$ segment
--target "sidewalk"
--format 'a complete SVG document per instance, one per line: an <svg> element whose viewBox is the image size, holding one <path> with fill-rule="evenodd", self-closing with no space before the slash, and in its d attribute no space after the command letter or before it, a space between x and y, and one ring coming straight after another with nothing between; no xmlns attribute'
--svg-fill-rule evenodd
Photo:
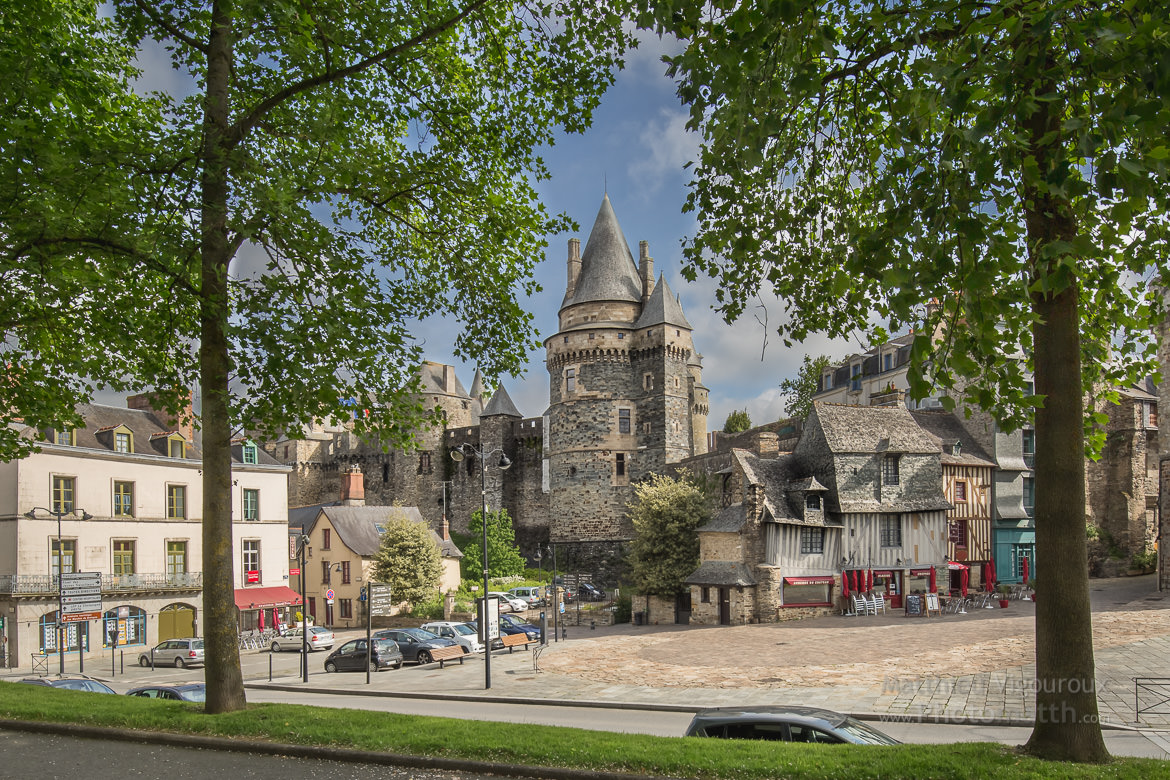
<svg viewBox="0 0 1170 780"><path fill-rule="evenodd" d="M929 618L905 618L900 611L874 617L828 617L789 623L727 627L641 626L622 625L595 629L569 627L568 640L552 643L535 658L533 652L492 653L492 689L485 692L483 660L477 658L441 669L436 665L378 673L367 688L364 675L312 673L307 687L298 677L276 677L271 685L285 689L436 698L515 700L692 711L703 707L758 704L806 704L865 716L1029 726L1034 716L1034 604L1013 600L1008 608ZM1135 719L1133 677L1165 677L1170 666L1170 600L1153 590L1152 577L1091 581L1101 718L1108 725L1170 730L1170 708ZM268 687L268 682L252 680L249 686Z"/></svg>

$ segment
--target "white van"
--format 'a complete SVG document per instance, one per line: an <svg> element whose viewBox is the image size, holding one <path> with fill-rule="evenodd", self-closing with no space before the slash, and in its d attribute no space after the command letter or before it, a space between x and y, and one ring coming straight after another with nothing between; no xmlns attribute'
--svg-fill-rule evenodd
<svg viewBox="0 0 1170 780"><path fill-rule="evenodd" d="M510 595L525 602L531 608L541 606L544 602L540 587L517 587L507 591Z"/></svg>

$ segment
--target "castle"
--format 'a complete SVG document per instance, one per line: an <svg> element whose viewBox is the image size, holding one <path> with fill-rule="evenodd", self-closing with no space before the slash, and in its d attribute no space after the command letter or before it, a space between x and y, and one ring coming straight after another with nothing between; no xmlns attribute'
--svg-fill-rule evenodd
<svg viewBox="0 0 1170 780"><path fill-rule="evenodd" d="M322 426L303 431L303 438L281 438L265 447L278 461L290 465L289 506L327 504L338 499L341 472L355 464L364 472L366 504L417 506L433 529L440 529L445 514L454 530L465 533L471 513L481 506L480 463L473 457L456 464L448 453L465 442L484 452L503 451L514 465L505 473L489 465L486 472L488 507L505 507L514 521L519 548L530 557L548 545L612 544L633 536L625 511L632 494L631 484L647 474L706 451L708 389L702 385L701 364L683 308L663 277L655 278L647 242L641 241L636 265L607 194L603 200L583 252L576 237L568 241L567 283L556 333L545 340L550 405L541 417L523 417L502 385L487 399L478 371L468 392L451 366L427 362L420 369L425 404L445 411L446 427L416 431L418 451L384 450L379 442L362 441L344 425Z"/></svg>

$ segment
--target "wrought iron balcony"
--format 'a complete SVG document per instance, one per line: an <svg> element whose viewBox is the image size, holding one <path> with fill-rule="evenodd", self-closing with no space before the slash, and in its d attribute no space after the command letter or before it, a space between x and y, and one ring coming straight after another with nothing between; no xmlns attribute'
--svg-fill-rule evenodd
<svg viewBox="0 0 1170 780"><path fill-rule="evenodd" d="M190 572L177 574L151 573L124 575L102 574L102 584L101 589L103 593L116 593L179 590L202 590L202 572ZM58 591L58 575L22 575L0 574L0 594L57 596Z"/></svg>

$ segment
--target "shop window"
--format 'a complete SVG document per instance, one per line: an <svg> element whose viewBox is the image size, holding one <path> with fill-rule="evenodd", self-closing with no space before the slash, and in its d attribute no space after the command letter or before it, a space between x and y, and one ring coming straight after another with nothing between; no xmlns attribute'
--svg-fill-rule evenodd
<svg viewBox="0 0 1170 780"><path fill-rule="evenodd" d="M830 584L792 584L784 583L782 593L783 605L787 607L802 606L821 606L830 604Z"/></svg>
<svg viewBox="0 0 1170 780"><path fill-rule="evenodd" d="M110 631L111 627L117 627L117 646L146 645L146 611L140 608L128 605L108 610L104 614L102 644L103 648L112 646ZM118 617L123 613L125 617Z"/></svg>
<svg viewBox="0 0 1170 780"><path fill-rule="evenodd" d="M39 621L40 652L49 654L58 652L58 620L57 611L42 616ZM64 652L77 652L82 645L83 640L86 647L91 647L88 641L89 625L88 621L66 623L61 631L64 635Z"/></svg>

